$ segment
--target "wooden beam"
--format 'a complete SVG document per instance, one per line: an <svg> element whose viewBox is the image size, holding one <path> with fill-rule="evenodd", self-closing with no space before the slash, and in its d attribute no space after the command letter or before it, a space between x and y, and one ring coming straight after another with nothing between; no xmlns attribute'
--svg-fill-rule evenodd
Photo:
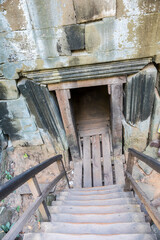
<svg viewBox="0 0 160 240"><path fill-rule="evenodd" d="M126 171L130 174L132 175L132 174L134 163L135 158L129 151L127 163L127 167ZM128 178L126 178L125 181L125 191L130 191L130 182Z"/></svg>
<svg viewBox="0 0 160 240"><path fill-rule="evenodd" d="M70 89L86 87L98 86L114 84L121 84L126 83L126 77L124 76L119 76L119 77L101 78L95 79L83 80L75 81L61 82L53 84L48 84L48 87L49 91L57 90L62 89Z"/></svg>
<svg viewBox="0 0 160 240"><path fill-rule="evenodd" d="M70 103L68 97L68 90L56 90L56 94L59 105L60 110L64 126L68 142L68 144L70 148L71 154L74 161L80 160L80 156L78 142L76 133L73 121L73 117L71 112Z"/></svg>
<svg viewBox="0 0 160 240"><path fill-rule="evenodd" d="M34 177L28 180L28 184L33 195L34 199L38 199L36 198L38 197L41 195L41 191L37 180L36 177ZM51 219L51 217L47 206L45 201L43 201L41 205L40 203L39 210L42 216L44 222L45 221L50 221Z"/></svg>
<svg viewBox="0 0 160 240"><path fill-rule="evenodd" d="M138 196L141 201L144 205L149 215L157 227L160 229L160 214L157 209L153 206L149 200L146 195L135 181L130 173L126 171L126 176L127 178L130 182L134 190Z"/></svg>
<svg viewBox="0 0 160 240"><path fill-rule="evenodd" d="M112 140L113 146L114 156L122 155L122 120L123 102L123 88L122 84L118 85L111 85L111 122L112 136Z"/></svg>

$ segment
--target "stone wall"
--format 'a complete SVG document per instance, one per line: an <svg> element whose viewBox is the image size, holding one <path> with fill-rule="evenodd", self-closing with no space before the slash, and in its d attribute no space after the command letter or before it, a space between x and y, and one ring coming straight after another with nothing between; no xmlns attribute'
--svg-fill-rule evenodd
<svg viewBox="0 0 160 240"><path fill-rule="evenodd" d="M1 50L0 61L1 74L7 79L14 79L19 78L18 73L25 71L40 69L56 68L96 63L148 57L152 57L157 64L160 63L160 47L159 43L160 29L159 23L160 13L160 5L158 0L146 0L148 1L138 0L133 1L127 0L89 0L58 0L48 0L44 2L43 0L1 0L0 5L0 46Z"/></svg>

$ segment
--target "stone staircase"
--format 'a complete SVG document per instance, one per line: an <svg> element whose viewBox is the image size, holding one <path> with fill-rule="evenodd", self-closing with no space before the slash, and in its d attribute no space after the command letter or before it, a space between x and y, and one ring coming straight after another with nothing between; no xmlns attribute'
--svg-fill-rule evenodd
<svg viewBox="0 0 160 240"><path fill-rule="evenodd" d="M111 186L76 189L71 189L61 192L57 199L49 209L51 214L52 219L51 222L41 222L41 233L29 233L24 235L24 240L96 240L151 240L156 239L155 235L151 231L150 225L145 222L144 212L142 213L139 205L134 197L132 192L124 192L122 186L118 185L109 185Z"/></svg>

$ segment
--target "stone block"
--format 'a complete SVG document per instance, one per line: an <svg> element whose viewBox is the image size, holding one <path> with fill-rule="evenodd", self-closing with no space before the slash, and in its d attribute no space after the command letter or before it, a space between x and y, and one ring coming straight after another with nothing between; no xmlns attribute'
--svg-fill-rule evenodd
<svg viewBox="0 0 160 240"><path fill-rule="evenodd" d="M154 105L152 117L151 124L151 132L150 136L151 140L159 139L158 126L159 128L160 120L160 98L159 94L157 90L155 90L155 94Z"/></svg>
<svg viewBox="0 0 160 240"><path fill-rule="evenodd" d="M123 16L144 15L157 12L160 10L159 0L146 0L148 1L140 0L131 1L129 0L117 0L117 18L119 18Z"/></svg>
<svg viewBox="0 0 160 240"><path fill-rule="evenodd" d="M12 1L3 1L3 2L0 7L0 8L4 14L5 17L7 22L8 22L10 29L14 31L26 29L27 27L27 21L25 17L25 12L24 14L25 9L23 9L22 2L24 1L19 0L16 0Z"/></svg>
<svg viewBox="0 0 160 240"><path fill-rule="evenodd" d="M14 80L0 80L0 100L4 100L8 99L6 100L13 99L17 99L19 97L19 93L17 88L16 85L16 81Z"/></svg>
<svg viewBox="0 0 160 240"><path fill-rule="evenodd" d="M7 108L10 118L14 119L15 118L29 118L30 116L28 108L24 98L21 96L19 99L15 100L13 100L7 101Z"/></svg>
<svg viewBox="0 0 160 240"><path fill-rule="evenodd" d="M81 23L91 21L93 21L107 17L115 16L116 14L116 0L77 0L73 0L75 8L76 17L77 23Z"/></svg>
<svg viewBox="0 0 160 240"><path fill-rule="evenodd" d="M38 129L37 128L33 120L31 119L33 118L26 118L24 119L19 119L20 124L22 129L22 131L26 133L27 132L34 132Z"/></svg>
<svg viewBox="0 0 160 240"><path fill-rule="evenodd" d="M150 175L152 173L153 169L143 162L139 160L138 159L138 164L139 166L143 171L146 175Z"/></svg>
<svg viewBox="0 0 160 240"><path fill-rule="evenodd" d="M14 138L14 139L11 138L12 143L14 147L21 146L33 146L31 145L35 146L42 145L43 143L43 141L39 132L38 131L36 132L25 132L21 131L17 133L19 134L19 139L17 138L18 139Z"/></svg>
<svg viewBox="0 0 160 240"><path fill-rule="evenodd" d="M85 32L84 25L76 25L78 24L64 27L68 42L70 49L71 50L83 50L85 47L85 40L84 42Z"/></svg>
<svg viewBox="0 0 160 240"><path fill-rule="evenodd" d="M32 22L34 29L48 28L66 25L75 24L76 22L74 9L72 0L46 0L48 1L40 0L27 0L27 3Z"/></svg>
<svg viewBox="0 0 160 240"><path fill-rule="evenodd" d="M35 30L35 37L39 54L40 55L42 59L50 58L66 55L71 55L71 52L67 41L66 34L63 28L59 28L55 29L53 28L49 28L51 29L47 29Z"/></svg>

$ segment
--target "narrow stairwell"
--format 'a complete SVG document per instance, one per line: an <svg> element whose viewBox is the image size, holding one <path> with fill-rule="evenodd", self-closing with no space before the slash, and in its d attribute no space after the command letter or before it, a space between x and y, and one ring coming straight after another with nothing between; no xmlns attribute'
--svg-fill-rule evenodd
<svg viewBox="0 0 160 240"><path fill-rule="evenodd" d="M152 232L149 224L145 222L144 212L142 213L138 204L132 193L133 192L124 192L123 187L119 185L110 185L110 186L75 189L71 189L61 192L56 201L55 200L49 210L52 218L51 222L41 222L41 233L29 233L24 235L24 240L90 240L155 240L156 238Z"/></svg>

